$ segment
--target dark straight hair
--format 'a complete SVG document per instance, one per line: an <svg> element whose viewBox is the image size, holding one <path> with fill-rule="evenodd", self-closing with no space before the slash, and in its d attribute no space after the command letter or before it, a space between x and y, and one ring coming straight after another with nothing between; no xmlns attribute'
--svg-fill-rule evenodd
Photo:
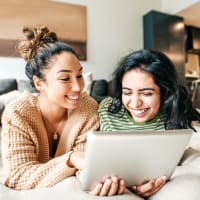
<svg viewBox="0 0 200 200"><path fill-rule="evenodd" d="M122 79L125 73L131 70L138 69L142 71L151 75L156 85L160 88L161 94L161 102L160 106L159 113L161 119L164 123L166 129L183 129L190 128L194 130L192 123L192 121L200 121L200 115L194 107L193 107L191 99L186 89L180 82L174 65L168 57L163 53L159 51L144 49L146 50L141 50L132 52L123 58L120 62L117 68L113 73L112 86L112 96L114 97L111 105L109 108L109 112L113 113L117 113L121 109L122 105Z"/></svg>

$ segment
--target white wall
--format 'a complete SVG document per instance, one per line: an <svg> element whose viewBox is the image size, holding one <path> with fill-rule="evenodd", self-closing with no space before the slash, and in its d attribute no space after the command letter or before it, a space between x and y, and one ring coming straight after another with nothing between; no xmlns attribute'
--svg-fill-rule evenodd
<svg viewBox="0 0 200 200"><path fill-rule="evenodd" d="M99 79L104 78L109 79L112 72L116 64L120 57L132 49L136 50L143 47L143 38L142 17L144 14L152 9L161 10L161 0L92 0L56 0L68 3L75 3L87 6L87 29L88 33L87 48L87 54L88 58L86 62L82 62L83 66L85 67L85 71L92 71L94 79ZM24 66L25 64L22 59L10 58L0 58L0 78L10 77L21 78L25 78L24 71Z"/></svg>
<svg viewBox="0 0 200 200"><path fill-rule="evenodd" d="M84 64L87 71L92 71L94 78L98 79L103 78L109 79L109 78L115 67L117 62L122 55L133 49L139 49L143 47L143 37L142 16L147 12L153 8L156 9L160 9L160 1L158 0L149 1L143 0L91 0L88 4L88 52L88 61Z"/></svg>
<svg viewBox="0 0 200 200"><path fill-rule="evenodd" d="M165 13L166 12L174 14L180 11L193 4L199 1L200 0L161 0L162 2L162 9Z"/></svg>
<svg viewBox="0 0 200 200"><path fill-rule="evenodd" d="M0 57L0 79L7 78L12 78L23 79L27 79L26 75L25 74L25 63L23 59L19 58L14 58Z"/></svg>

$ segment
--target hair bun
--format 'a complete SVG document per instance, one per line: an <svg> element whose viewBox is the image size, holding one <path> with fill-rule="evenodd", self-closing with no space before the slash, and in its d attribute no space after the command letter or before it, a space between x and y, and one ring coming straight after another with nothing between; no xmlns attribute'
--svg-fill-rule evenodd
<svg viewBox="0 0 200 200"><path fill-rule="evenodd" d="M55 32L50 32L48 28L45 25L44 27L36 28L24 27L23 30L24 39L18 43L18 49L22 57L27 61L34 57L38 52L44 48L49 46L52 43L56 43L54 42L58 41L57 36Z"/></svg>

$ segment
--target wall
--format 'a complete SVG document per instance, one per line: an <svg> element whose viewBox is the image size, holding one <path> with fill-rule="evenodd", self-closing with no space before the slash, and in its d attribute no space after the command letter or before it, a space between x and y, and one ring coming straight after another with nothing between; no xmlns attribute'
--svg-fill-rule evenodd
<svg viewBox="0 0 200 200"><path fill-rule="evenodd" d="M168 12L169 13L174 14L180 11L193 4L199 1L200 0L175 0L177 1L171 0L161 0L162 4L162 9L164 12Z"/></svg>
<svg viewBox="0 0 200 200"><path fill-rule="evenodd" d="M137 50L143 47L142 16L147 12L152 9L161 10L161 0L148 0L150 1L142 0L74 0L58 0L61 2L71 3L75 3L87 6L87 53L88 57L86 62L82 62L84 67L85 71L92 71L94 79L99 79L104 78L109 79L112 71L113 71L116 64L122 55L133 49ZM19 58L0 58L0 78L11 77L21 78L25 78L24 71L24 66L25 64L23 60Z"/></svg>

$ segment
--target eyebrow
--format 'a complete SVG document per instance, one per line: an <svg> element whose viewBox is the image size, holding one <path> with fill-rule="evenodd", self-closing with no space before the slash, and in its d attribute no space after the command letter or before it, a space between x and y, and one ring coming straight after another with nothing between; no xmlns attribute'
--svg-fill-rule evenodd
<svg viewBox="0 0 200 200"><path fill-rule="evenodd" d="M64 72L68 72L71 73L73 71L66 69L60 69L62 70L58 70L56 73ZM82 71L83 67L81 66L78 71Z"/></svg>
<svg viewBox="0 0 200 200"><path fill-rule="evenodd" d="M148 90L155 91L155 89L153 88L144 88L137 90L140 91L144 91ZM123 86L122 90L132 90L130 88L124 87Z"/></svg>

